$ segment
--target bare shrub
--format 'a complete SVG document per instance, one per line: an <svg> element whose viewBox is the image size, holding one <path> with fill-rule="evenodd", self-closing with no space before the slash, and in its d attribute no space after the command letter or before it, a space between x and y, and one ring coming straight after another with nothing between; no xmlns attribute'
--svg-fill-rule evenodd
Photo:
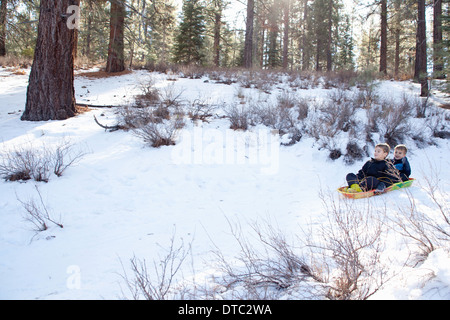
<svg viewBox="0 0 450 320"><path fill-rule="evenodd" d="M77 163L86 153L79 149L74 151L74 145L67 141L63 140L60 144L57 145L53 152L52 161L53 172L56 176L61 177L67 168Z"/></svg>
<svg viewBox="0 0 450 320"><path fill-rule="evenodd" d="M340 88L346 90L348 90L355 83L355 79L357 76L355 72L354 71L350 71L342 70L343 71L331 72L326 72L323 76L324 83L324 87L325 89L336 88Z"/></svg>
<svg viewBox="0 0 450 320"><path fill-rule="evenodd" d="M217 107L204 99L199 98L192 101L188 107L188 115L191 120L194 121L201 120L199 121L209 122L209 118L213 117Z"/></svg>
<svg viewBox="0 0 450 320"><path fill-rule="evenodd" d="M44 202L41 194L37 186L35 186L39 198L39 202L36 202L34 198L26 201L18 200L22 205L26 212L25 219L30 222L34 225L34 231L46 231L49 227L49 223L56 225L61 228L63 228L62 224L59 220L55 220L51 215L46 206Z"/></svg>
<svg viewBox="0 0 450 320"><path fill-rule="evenodd" d="M291 131L291 128L295 127L296 122L295 118L291 112L291 109L286 107L284 104L279 104L274 106L269 104L268 105L254 106L253 111L257 122L262 124L266 126L279 131L280 135L283 135Z"/></svg>
<svg viewBox="0 0 450 320"><path fill-rule="evenodd" d="M381 101L381 112L382 113L378 114L377 121L379 124L380 133L381 133L387 143L391 145L395 145L401 143L405 137L409 135L411 131L411 127L409 121L412 114L412 110L410 105L407 100L403 100L400 104L393 102L395 101L384 99L386 100Z"/></svg>
<svg viewBox="0 0 450 320"><path fill-rule="evenodd" d="M159 89L155 88L155 79L151 78L147 80L147 81L140 84L140 89L142 93L138 95L135 96L135 102L137 107L147 107L155 105L157 105L161 100Z"/></svg>
<svg viewBox="0 0 450 320"><path fill-rule="evenodd" d="M202 78L205 74L205 69L201 67L194 64L190 64L188 65L182 65L178 66L178 73L179 71L181 77L192 79L198 79Z"/></svg>
<svg viewBox="0 0 450 320"><path fill-rule="evenodd" d="M296 107L299 103L297 97L291 92L287 90L283 90L277 97L277 104L279 108L291 109Z"/></svg>
<svg viewBox="0 0 450 320"><path fill-rule="evenodd" d="M256 81L255 71L244 71L246 72L241 72L238 76L237 81L241 87L246 88L251 88L255 85Z"/></svg>
<svg viewBox="0 0 450 320"><path fill-rule="evenodd" d="M296 109L297 111L297 119L301 121L307 118L309 113L309 102L305 99L299 99L298 102Z"/></svg>
<svg viewBox="0 0 450 320"><path fill-rule="evenodd" d="M297 289L301 286L304 295L308 298L317 298L317 285L310 282L316 280L309 267L288 243L282 232L275 230L268 222L265 229L257 223L252 223L258 242L262 246L259 250L254 243L250 243L244 235L239 224L232 224L228 221L233 236L240 250L239 254L233 259L228 258L218 249L214 252L218 269L222 274L221 278L215 278L216 284L223 288L223 292L229 295L234 299L276 299L290 290Z"/></svg>
<svg viewBox="0 0 450 320"><path fill-rule="evenodd" d="M386 208L374 208L368 201L362 208L360 203L356 204L348 201L334 199L332 195L328 198L321 192L320 197L325 207L325 222L320 225L317 230L305 232L305 244L310 249L309 258L309 264L311 272L326 285L326 297L335 300L364 300L369 298L381 288L390 278L387 273L389 269L382 261L381 256L384 246L382 235L385 231L384 217L386 213Z"/></svg>
<svg viewBox="0 0 450 320"><path fill-rule="evenodd" d="M252 116L251 111L244 105L238 105L234 104L225 109L225 113L228 118L229 118L230 122L230 128L234 130L247 130L251 122Z"/></svg>
<svg viewBox="0 0 450 320"><path fill-rule="evenodd" d="M159 90L159 95L161 103L162 104L167 108L177 108L180 106L181 102L181 97L184 91L184 90L179 89L178 91L173 83L169 85L164 87Z"/></svg>
<svg viewBox="0 0 450 320"><path fill-rule="evenodd" d="M157 117L150 116L151 121L137 128L133 129L134 134L139 137L143 139L145 143L151 146L151 147L158 148L162 146L166 146L175 145L175 141L176 135L179 130L183 128L185 123L183 117L175 116L167 120L160 121Z"/></svg>
<svg viewBox="0 0 450 320"><path fill-rule="evenodd" d="M35 148L31 143L27 146L23 145L14 147L12 150L4 152L1 157L0 168L0 175L7 181L33 180L41 182L48 182L52 172L60 178L66 169L80 160L86 153L80 150L74 150L74 145L68 141L62 140L52 148L45 144Z"/></svg>
<svg viewBox="0 0 450 320"><path fill-rule="evenodd" d="M434 137L445 139L446 138L450 138L450 126L448 126L450 118L450 114L447 110L437 109L437 108L429 112L425 123L426 127L430 129Z"/></svg>
<svg viewBox="0 0 450 320"><path fill-rule="evenodd" d="M359 161L363 159L364 155L364 150L354 141L349 141L346 148L346 153L344 157L345 162L348 164L353 164L355 160L356 161Z"/></svg>
<svg viewBox="0 0 450 320"><path fill-rule="evenodd" d="M316 106L316 112L309 119L308 130L310 135L320 142L321 142L321 146L330 150L337 149L335 140L337 135L341 132L352 132L357 126L355 118L355 106L350 103L346 103L338 104L329 100L327 100Z"/></svg>
<svg viewBox="0 0 450 320"><path fill-rule="evenodd" d="M119 120L118 120L122 127L128 130L138 128L148 123L154 119L153 113L153 109L148 107L141 108L137 108L132 106L126 106L118 109Z"/></svg>
<svg viewBox="0 0 450 320"><path fill-rule="evenodd" d="M379 97L376 92L376 88L378 84L375 81L375 76L373 72L369 71L362 71L356 78L355 83L359 90L357 95L355 99L355 104L362 108L370 108L374 105L378 103Z"/></svg>
<svg viewBox="0 0 450 320"><path fill-rule="evenodd" d="M179 247L175 247L175 240L173 235L166 255L161 258L153 261L153 272L149 270L145 259L139 259L135 257L130 259L132 275L130 279L124 268L124 274L122 277L134 300L142 299L149 300L167 300L176 298L179 293L183 291L181 287L176 287L176 277L190 252L191 243L186 247L182 241Z"/></svg>
<svg viewBox="0 0 450 320"><path fill-rule="evenodd" d="M448 247L450 242L450 210L448 202L449 196L442 188L440 184L440 179L435 168L430 163L431 170L425 176L425 184L423 188L427 194L434 210L424 210L424 205L417 205L413 195L407 190L408 202L406 205L398 206L397 215L391 219L393 221L397 231L406 238L411 240L416 244L419 251L417 257L419 261L423 261L433 250L443 247ZM434 211L434 215L429 213Z"/></svg>

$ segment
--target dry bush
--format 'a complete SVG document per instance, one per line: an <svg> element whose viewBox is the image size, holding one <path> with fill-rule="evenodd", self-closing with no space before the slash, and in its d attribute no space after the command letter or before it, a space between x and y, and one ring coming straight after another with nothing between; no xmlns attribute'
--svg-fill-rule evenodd
<svg viewBox="0 0 450 320"><path fill-rule="evenodd" d="M161 103L165 108L178 108L181 104L181 97L184 91L184 90L179 89L178 91L173 83L160 89L159 90L159 95Z"/></svg>
<svg viewBox="0 0 450 320"><path fill-rule="evenodd" d="M153 116L149 116L151 120L147 123L138 127L133 129L134 134L140 138L142 138L146 144L150 145L151 147L158 148L162 146L166 146L175 145L175 141L176 135L179 130L183 128L185 124L183 118L175 115L167 120L162 120Z"/></svg>
<svg viewBox="0 0 450 320"><path fill-rule="evenodd" d="M234 104L224 109L226 115L230 121L230 128L234 130L247 130L251 123L252 117L252 111L243 104L238 105Z"/></svg>
<svg viewBox="0 0 450 320"><path fill-rule="evenodd" d="M256 85L257 74L256 71L249 70L251 71L244 71L239 74L237 78L237 82L239 83L241 87L246 88L251 88Z"/></svg>
<svg viewBox="0 0 450 320"><path fill-rule="evenodd" d="M385 99L381 101L381 112L377 116L376 122L378 121L380 133L389 145L396 145L402 142L406 136L409 136L412 131L409 120L412 115L412 110L410 105L406 99L397 104L391 100Z"/></svg>
<svg viewBox="0 0 450 320"><path fill-rule="evenodd" d="M335 300L364 300L369 298L381 288L393 275L389 275L389 267L382 262L381 255L384 248L383 235L386 230L384 220L386 208L373 207L371 203L367 202L362 206L361 202L357 203L341 199L337 200L331 195L327 198L322 192L320 196L325 208L325 221L315 230L305 232L305 244L310 249L308 263L312 274L327 286L327 298Z"/></svg>
<svg viewBox="0 0 450 320"><path fill-rule="evenodd" d="M137 108L133 106L126 106L118 109L118 113L120 126L127 130L134 129L138 128L154 120L153 109L148 107L141 108Z"/></svg>
<svg viewBox="0 0 450 320"><path fill-rule="evenodd" d="M5 56L0 57L0 66L5 67L14 67L27 68L31 66L32 64L32 57L30 58L31 57L7 55Z"/></svg>
<svg viewBox="0 0 450 320"><path fill-rule="evenodd" d="M272 105L270 104L264 105L261 104L252 106L252 110L253 118L256 123L260 123L268 127L279 131L280 135L283 135L287 133L292 131L295 127L297 121L293 115L292 110L286 107L285 104Z"/></svg>
<svg viewBox="0 0 450 320"><path fill-rule="evenodd" d="M256 300L269 299L278 299L282 295L291 293L295 291L297 295L302 294L304 298L317 298L320 294L320 284L312 273L308 265L303 261L302 257L295 253L295 248L289 244L282 232L273 228L270 223L266 223L264 227L256 223L252 223L252 227L258 241L258 247L244 236L240 224L232 224L228 219L231 232L240 251L238 255L232 259L223 255L222 251L218 248L213 252L216 257L216 268L221 272L221 276L214 279L217 291L221 291L224 296L230 296L234 299Z"/></svg>
<svg viewBox="0 0 450 320"><path fill-rule="evenodd" d="M355 116L356 107L351 103L345 103L339 104L330 100L326 100L322 103L315 106L316 110L308 119L307 128L309 134L321 143L321 147L325 148L331 151L339 151L341 155L342 153L337 147L336 137L342 132L349 132L354 135L354 132L358 126ZM336 152L333 159L338 159Z"/></svg>
<svg viewBox="0 0 450 320"><path fill-rule="evenodd" d="M186 247L183 241L179 247L175 247L175 241L174 236L172 236L170 245L165 256L153 261L153 270L149 270L145 259L139 259L135 257L130 259L132 276L128 276L122 264L123 272L124 273L122 277L134 300L138 300L142 299L149 300L167 300L176 298L184 291L182 287L176 286L176 277L180 272L183 264L190 253L191 243Z"/></svg>
<svg viewBox="0 0 450 320"><path fill-rule="evenodd" d="M80 160L86 154L81 150L74 150L74 145L64 139L52 147L44 144L39 147L34 147L31 143L27 146L23 145L14 147L14 149L5 152L1 155L0 170L0 176L7 181L23 181L32 179L36 181L48 182L52 172L58 177L62 176L65 170Z"/></svg>
<svg viewBox="0 0 450 320"><path fill-rule="evenodd" d="M324 84L324 88L326 89L335 88L339 88L347 90L355 84L357 76L357 73L353 71L349 70L342 70L340 71L330 72L326 72L323 76Z"/></svg>
<svg viewBox="0 0 450 320"><path fill-rule="evenodd" d="M178 66L178 71L181 77L187 78L190 79L200 79L204 76L206 72L204 68L196 65L195 64L191 64L189 65L182 65Z"/></svg>
<svg viewBox="0 0 450 320"><path fill-rule="evenodd" d="M155 86L155 81L152 77L146 81L141 83L140 82L140 87L141 93L135 97L135 101L136 107L147 107L154 106L159 104L161 100L160 92L159 91Z"/></svg>
<svg viewBox="0 0 450 320"><path fill-rule="evenodd" d="M424 204L418 205L413 195L407 189L408 201L407 205L398 206L396 211L397 215L391 219L394 222L395 230L408 239L412 240L416 245L418 249L418 254L417 259L419 262L425 260L428 255L437 248L448 248L450 243L450 209L448 199L450 199L449 194L443 190L440 182L440 178L435 167L430 164L431 169L425 176L423 189L429 197L430 204L425 207ZM430 206L433 210L429 210Z"/></svg>
<svg viewBox="0 0 450 320"><path fill-rule="evenodd" d="M209 119L214 116L216 109L217 111L217 106L214 105L204 99L198 98L200 99L196 99L189 104L188 109L188 114L189 118L193 121L200 121L209 122Z"/></svg>
<svg viewBox="0 0 450 320"><path fill-rule="evenodd" d="M436 108L430 111L427 116L425 125L431 131L433 136L438 138L445 139L445 138L450 139L450 111Z"/></svg>
<svg viewBox="0 0 450 320"><path fill-rule="evenodd" d="M41 194L37 186L35 186L39 199L39 203L32 199L25 201L18 199L18 200L22 205L26 212L25 219L30 222L34 225L34 231L44 231L48 229L50 223L56 225L61 228L64 228L59 218L58 220L54 219L48 210L44 202Z"/></svg>
<svg viewBox="0 0 450 320"><path fill-rule="evenodd" d="M359 146L357 142L353 141L349 141L346 148L346 153L344 157L344 161L348 164L352 164L356 161L358 161L362 160L365 154L364 150Z"/></svg>

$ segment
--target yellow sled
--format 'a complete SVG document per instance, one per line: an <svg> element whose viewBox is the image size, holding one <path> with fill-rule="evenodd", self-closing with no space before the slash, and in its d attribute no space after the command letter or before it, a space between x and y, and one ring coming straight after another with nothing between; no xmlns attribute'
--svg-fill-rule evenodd
<svg viewBox="0 0 450 320"><path fill-rule="evenodd" d="M376 195L375 190L372 190L365 192L350 193L345 191L348 188L344 187L342 187L338 189L339 194L340 193L347 198L356 199L367 198ZM415 180L416 179L410 178L409 181L400 182L392 185L384 190L386 191L382 192L384 193L403 188L410 187Z"/></svg>

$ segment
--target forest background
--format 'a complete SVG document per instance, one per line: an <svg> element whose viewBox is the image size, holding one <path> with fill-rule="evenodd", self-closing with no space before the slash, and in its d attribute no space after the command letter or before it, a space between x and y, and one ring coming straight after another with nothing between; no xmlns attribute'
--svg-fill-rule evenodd
<svg viewBox="0 0 450 320"><path fill-rule="evenodd" d="M80 2L80 17L75 46L75 67L83 67L106 63L112 45L112 27L123 32L123 43L117 47L124 61L121 69L131 67L143 67L163 72L175 65L189 65L230 68L239 67L301 71L373 70L398 79L418 78L421 72L435 78L444 78L448 73L448 52L450 33L449 13L450 4L449 0L314 0L130 0L124 1L84 0ZM33 60L38 30L40 1L1 0L0 29L0 64L29 63ZM418 45L426 41L426 70L418 71ZM427 19L425 39L421 39L420 20Z"/></svg>

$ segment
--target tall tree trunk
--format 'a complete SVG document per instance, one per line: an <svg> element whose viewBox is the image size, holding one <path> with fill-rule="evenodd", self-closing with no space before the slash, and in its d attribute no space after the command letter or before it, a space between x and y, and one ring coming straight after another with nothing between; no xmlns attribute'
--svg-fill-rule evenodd
<svg viewBox="0 0 450 320"><path fill-rule="evenodd" d="M434 4L433 8L434 10L433 25L433 58L434 76L439 79L445 78L443 71L444 68L443 63L442 55L444 54L442 49L444 49L442 45L443 41L442 26L442 0L434 0Z"/></svg>
<svg viewBox="0 0 450 320"><path fill-rule="evenodd" d="M380 72L387 74L387 0L381 0L381 34L380 55Z"/></svg>
<svg viewBox="0 0 450 320"><path fill-rule="evenodd" d="M6 27L7 7L7 0L1 0L0 9L0 56L6 56Z"/></svg>
<svg viewBox="0 0 450 320"><path fill-rule="evenodd" d="M213 47L214 55L214 63L216 67L219 67L220 63L220 39L222 20L222 4L216 2L215 6L215 11L214 16L215 20L214 29L214 49Z"/></svg>
<svg viewBox="0 0 450 320"><path fill-rule="evenodd" d="M108 56L106 68L106 72L120 72L125 70L124 55L124 30L125 10L125 6L121 0L111 0L111 6L110 29L110 36L108 52Z"/></svg>
<svg viewBox="0 0 450 320"><path fill-rule="evenodd" d="M394 12L395 12L393 24L393 30L395 41L395 47L394 68L394 74L395 78L398 78L399 74L400 62L400 46L401 24L401 19L400 15L401 15L400 9L402 0L397 0L395 1L394 2Z"/></svg>
<svg viewBox="0 0 450 320"><path fill-rule="evenodd" d="M421 96L428 96L427 66L426 29L426 13L425 0L418 0L418 21L417 26L416 49L416 57L415 74L414 78L421 84Z"/></svg>
<svg viewBox="0 0 450 320"><path fill-rule="evenodd" d="M290 0L285 0L284 3L284 26L283 47L283 69L287 70L289 61L288 60L289 37L289 33L290 9Z"/></svg>
<svg viewBox="0 0 450 320"><path fill-rule="evenodd" d="M73 55L75 40L75 29L67 27L67 8L71 5L79 5L79 0L41 0L40 5L40 12L37 41L35 49L34 59L30 74L27 92L26 107L21 119L31 121L62 120L74 116L76 112L75 108L74 69L74 59Z"/></svg>
<svg viewBox="0 0 450 320"><path fill-rule="evenodd" d="M308 40L307 31L309 26L308 25L308 17L309 13L308 6L308 0L304 0L303 24L303 31L301 44L302 46L302 71L309 70L310 66L310 49L308 46Z"/></svg>
<svg viewBox="0 0 450 320"><path fill-rule="evenodd" d="M247 6L246 29L245 35L244 54L244 68L252 68L253 62L253 42L254 20L254 9L255 5L254 0L247 0Z"/></svg>
<svg viewBox="0 0 450 320"><path fill-rule="evenodd" d="M400 60L400 29L397 29L393 32L395 32L395 53L394 70L394 74L396 78L397 78L399 74Z"/></svg>
<svg viewBox="0 0 450 320"><path fill-rule="evenodd" d="M89 59L91 58L91 44L92 24L92 16L91 14L93 10L93 0L90 0L86 2L88 2L89 14L88 12L87 22L86 33L87 31L86 38L86 42L84 51L84 55Z"/></svg>
<svg viewBox="0 0 450 320"><path fill-rule="evenodd" d="M327 39L326 48L327 70L328 72L332 71L332 38L333 14L333 0L328 0L328 22L327 31L328 35Z"/></svg>

